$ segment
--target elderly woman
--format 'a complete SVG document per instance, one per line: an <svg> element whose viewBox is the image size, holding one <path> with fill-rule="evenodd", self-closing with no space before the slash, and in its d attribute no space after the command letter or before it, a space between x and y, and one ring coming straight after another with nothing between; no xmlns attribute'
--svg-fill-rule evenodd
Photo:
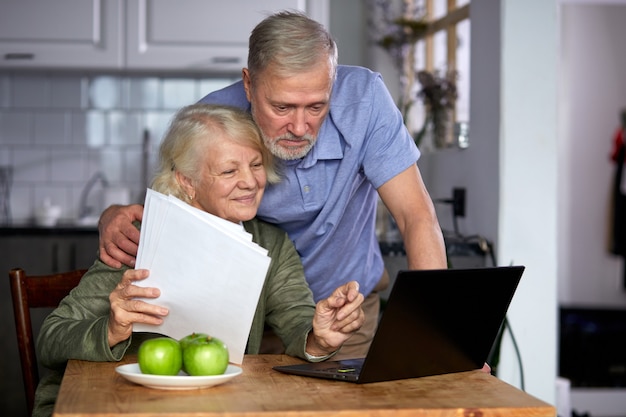
<svg viewBox="0 0 626 417"><path fill-rule="evenodd" d="M282 340L287 354L311 361L323 360L331 356L363 324L364 316L361 307L363 297L355 281L339 286L330 297L315 304L305 279L299 256L287 235L279 229L255 218L267 181L275 182L279 179L270 153L264 148L258 129L248 114L232 108L196 104L184 108L175 116L160 148L160 169L153 182L152 189L173 195L195 207L243 226L252 235L255 242L268 250L271 261L249 335L247 353L258 353L265 324L269 325ZM168 310L156 303L140 301L136 298L155 299L161 294L157 288L133 285L149 276L149 270L114 269L97 259L79 284L45 320L40 332L37 349L40 362L53 371L40 384L37 391L34 415L50 415L53 408L61 378L68 360L119 361L127 353L135 353L142 341L157 335L150 333L132 333L133 323L160 324Z"/></svg>

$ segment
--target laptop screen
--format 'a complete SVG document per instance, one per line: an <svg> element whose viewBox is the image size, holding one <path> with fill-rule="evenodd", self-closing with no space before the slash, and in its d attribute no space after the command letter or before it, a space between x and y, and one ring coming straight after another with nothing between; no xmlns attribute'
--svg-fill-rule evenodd
<svg viewBox="0 0 626 417"><path fill-rule="evenodd" d="M362 370L364 376L383 373L382 366L385 374L391 374L398 378L412 377L417 373L421 375L430 375L481 368L486 361L506 314L524 268L520 266L509 267L408 271L399 272Z"/></svg>

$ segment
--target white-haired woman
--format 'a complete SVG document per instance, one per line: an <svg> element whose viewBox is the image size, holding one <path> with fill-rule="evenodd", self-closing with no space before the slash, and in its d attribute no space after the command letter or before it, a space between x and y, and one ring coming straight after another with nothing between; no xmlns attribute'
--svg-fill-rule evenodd
<svg viewBox="0 0 626 417"><path fill-rule="evenodd" d="M269 325L282 340L287 354L312 361L327 359L363 324L364 316L361 306L363 298L355 281L342 285L329 297L315 304L305 279L299 256L287 235L279 229L255 218L267 181L278 181L271 154L264 147L258 128L246 112L229 107L195 104L181 109L176 115L160 147L160 167L152 186L153 190L173 195L197 208L239 224L252 234L255 242L269 251L271 262L257 307L248 340L247 353L258 353L265 325ZM149 276L149 271L127 268L113 269L97 259L73 292L44 321L38 340L38 356L41 363L54 371L38 386L34 415L51 415L61 378L68 360L119 361L126 353L135 353L142 341L157 335L150 333L132 333L133 323L160 324L169 311L156 303L136 300L137 298L156 299L160 289L133 285Z"/></svg>

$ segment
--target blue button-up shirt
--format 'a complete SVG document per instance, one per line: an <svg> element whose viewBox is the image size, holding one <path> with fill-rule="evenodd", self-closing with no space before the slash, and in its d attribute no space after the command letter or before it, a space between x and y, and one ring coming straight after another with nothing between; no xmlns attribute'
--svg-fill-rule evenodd
<svg viewBox="0 0 626 417"><path fill-rule="evenodd" d="M375 231L376 222L377 188L415 163L419 157L419 152L404 125L402 117L379 74L362 67L339 66L331 97L329 113L322 125L315 146L302 160L280 161L283 180L279 183L267 186L257 217L277 225L288 233L302 259L306 277L316 301L327 297L340 285L351 280L359 281L361 293L369 294L381 278L384 267ZM242 81L203 97L200 102L235 106L250 110L250 104L246 98Z"/></svg>

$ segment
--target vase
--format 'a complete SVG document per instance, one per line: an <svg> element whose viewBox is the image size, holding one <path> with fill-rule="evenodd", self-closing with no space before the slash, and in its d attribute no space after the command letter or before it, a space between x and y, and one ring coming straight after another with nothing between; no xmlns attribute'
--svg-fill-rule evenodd
<svg viewBox="0 0 626 417"><path fill-rule="evenodd" d="M432 112L431 116L432 124L431 128L432 140L434 148L439 149L450 147L454 145L455 141L455 133L454 114L452 109L441 109Z"/></svg>

